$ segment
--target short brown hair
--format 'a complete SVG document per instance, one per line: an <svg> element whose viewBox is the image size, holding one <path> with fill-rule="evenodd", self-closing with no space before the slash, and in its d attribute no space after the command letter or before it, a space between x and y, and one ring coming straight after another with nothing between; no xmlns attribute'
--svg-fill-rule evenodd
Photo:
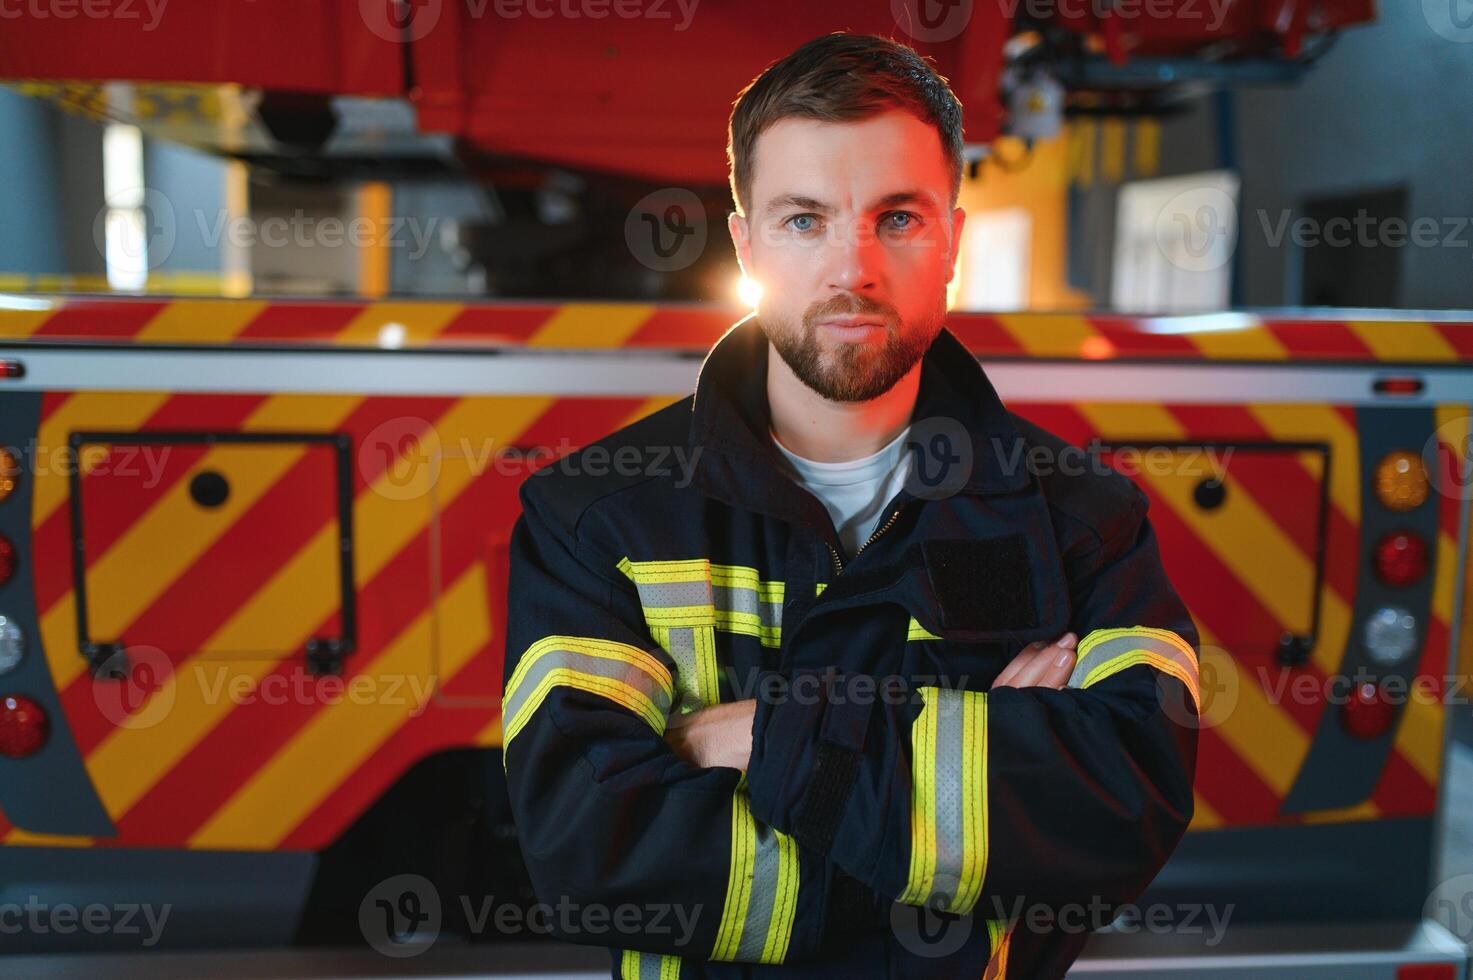
<svg viewBox="0 0 1473 980"><path fill-rule="evenodd" d="M880 36L835 32L809 41L762 72L737 96L729 124L728 156L732 196L738 210L744 211L750 192L756 141L764 130L784 117L802 117L830 122L858 121L894 108L905 109L936 128L949 163L953 204L959 191L963 159L962 107L943 76L937 74L929 60L904 44Z"/></svg>

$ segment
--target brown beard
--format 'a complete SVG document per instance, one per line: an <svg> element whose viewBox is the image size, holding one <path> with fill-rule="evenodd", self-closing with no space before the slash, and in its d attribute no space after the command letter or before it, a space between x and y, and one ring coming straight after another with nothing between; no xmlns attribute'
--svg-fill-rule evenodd
<svg viewBox="0 0 1473 980"><path fill-rule="evenodd" d="M811 307L803 315L801 327L795 328L781 322L761 325L766 336L796 377L821 396L835 402L866 402L886 392L920 360L941 328L944 315L943 303L920 329L908 329L892 306L848 293ZM817 333L821 321L845 314L852 315L869 314L884 317L886 340L877 350L867 343L840 344L833 355L826 355Z"/></svg>

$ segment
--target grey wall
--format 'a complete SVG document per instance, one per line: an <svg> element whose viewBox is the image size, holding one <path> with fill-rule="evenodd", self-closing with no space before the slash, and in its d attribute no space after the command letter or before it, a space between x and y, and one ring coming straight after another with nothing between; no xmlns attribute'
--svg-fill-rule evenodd
<svg viewBox="0 0 1473 980"><path fill-rule="evenodd" d="M1381 20L1372 27L1350 30L1299 87L1289 90L1245 90L1238 99L1238 141L1244 192L1242 253L1243 298L1249 305L1272 305L1297 299L1288 274L1294 267L1293 246L1272 247L1262 229L1258 211L1266 211L1273 226L1282 208L1298 208L1303 199L1401 183L1409 186L1408 219L1432 217L1442 224L1473 219L1473 27L1459 31L1448 18L1433 24L1423 11L1446 18L1455 0L1388 0L1379 4ZM1402 247L1402 308L1473 308L1473 229L1462 227L1461 244Z"/></svg>

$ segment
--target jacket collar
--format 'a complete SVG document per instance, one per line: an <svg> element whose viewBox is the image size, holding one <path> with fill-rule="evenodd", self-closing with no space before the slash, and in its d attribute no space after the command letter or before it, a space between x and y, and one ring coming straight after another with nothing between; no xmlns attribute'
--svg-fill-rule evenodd
<svg viewBox="0 0 1473 980"><path fill-rule="evenodd" d="M768 342L754 315L737 322L715 344L702 363L694 397L688 447L696 464L692 481L708 493L737 506L825 526L829 522L820 502L787 478L769 434L771 416L766 394ZM916 405L912 417L913 430L921 420L932 420L954 431L958 424L970 440L970 472L959 490L979 495L1014 492L1028 487L1031 478L1024 463L1022 437L978 361L950 331L943 327L923 357Z"/></svg>

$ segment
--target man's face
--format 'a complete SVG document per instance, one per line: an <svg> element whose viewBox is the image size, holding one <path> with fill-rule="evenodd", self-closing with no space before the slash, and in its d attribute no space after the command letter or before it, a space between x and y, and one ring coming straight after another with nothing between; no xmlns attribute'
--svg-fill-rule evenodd
<svg viewBox="0 0 1473 980"><path fill-rule="evenodd" d="M965 212L950 207L951 182L939 135L933 127L907 112L895 109L857 122L831 123L799 118L782 119L757 138L747 216L732 215L729 225L744 271L763 288L756 316L772 344L797 377L823 397L836 401L866 401L884 393L916 364L943 325L946 287L952 276Z"/></svg>

